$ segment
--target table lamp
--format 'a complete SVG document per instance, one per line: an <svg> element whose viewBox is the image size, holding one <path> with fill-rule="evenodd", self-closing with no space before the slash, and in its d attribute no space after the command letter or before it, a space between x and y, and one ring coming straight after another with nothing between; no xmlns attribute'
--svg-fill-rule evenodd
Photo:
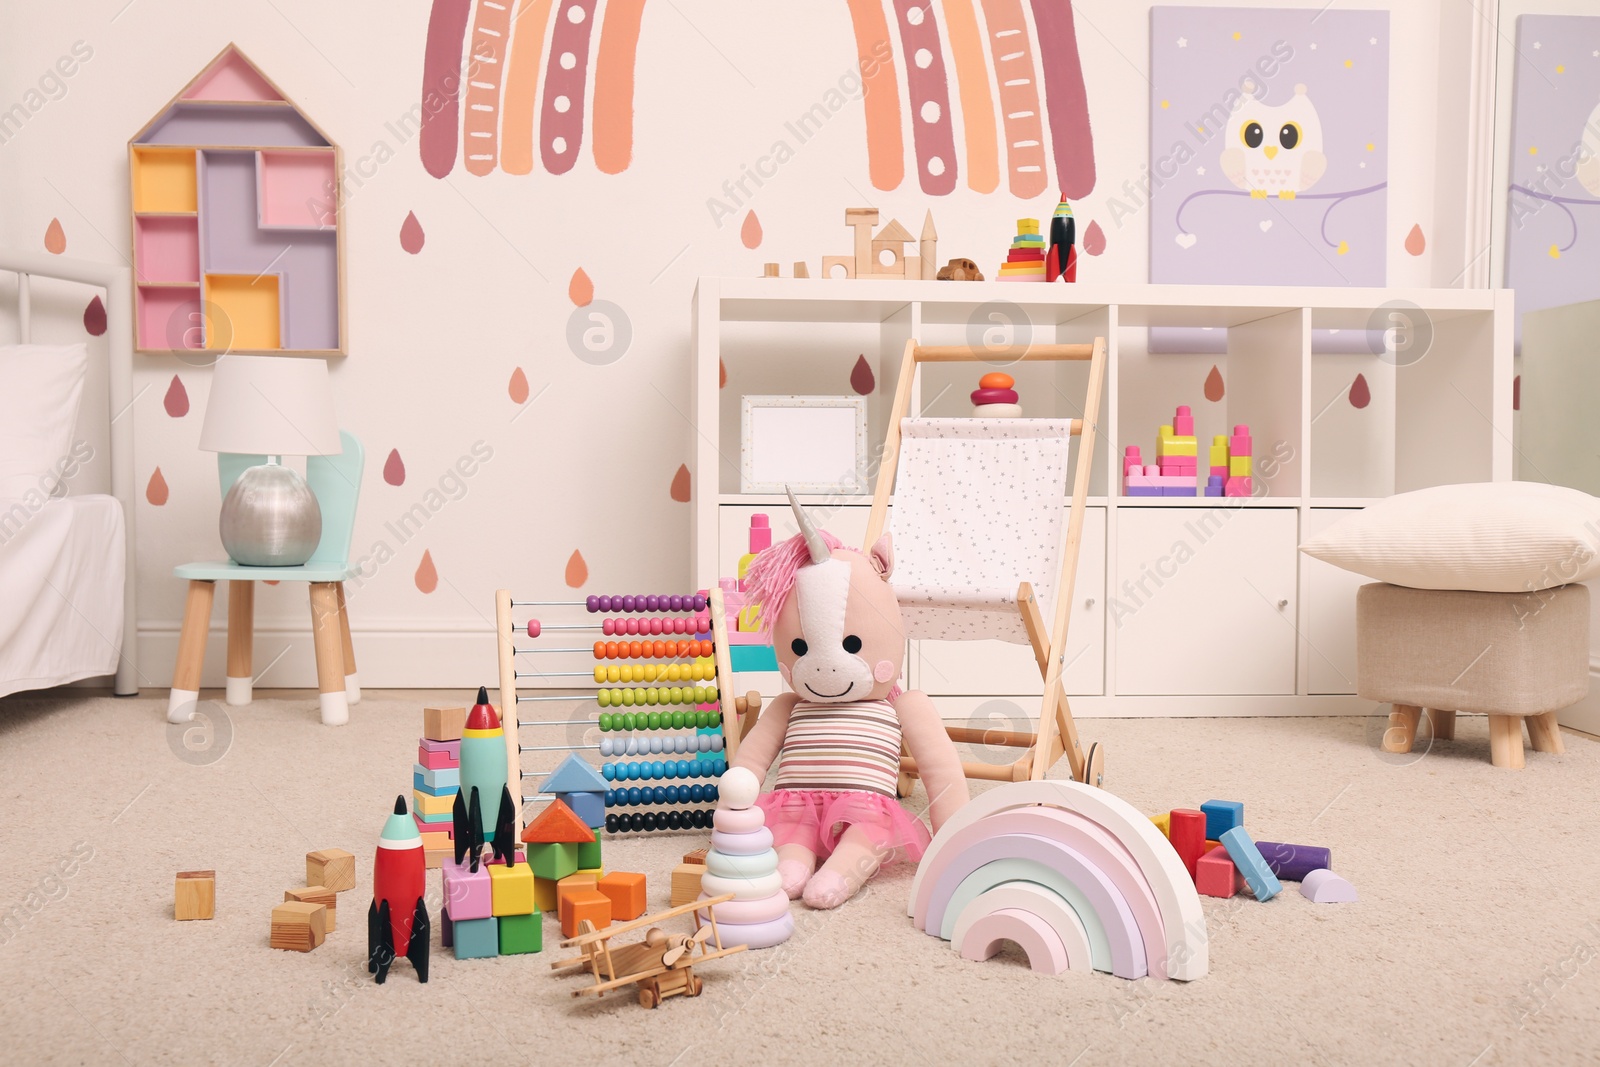
<svg viewBox="0 0 1600 1067"><path fill-rule="evenodd" d="M343 451L325 362L318 358L226 354L216 362L199 447L210 452L265 455L268 462L244 470L222 503L219 525L222 542L232 560L244 566L298 566L308 561L321 541L321 513L316 497L300 474L279 462L284 455L334 455Z"/></svg>

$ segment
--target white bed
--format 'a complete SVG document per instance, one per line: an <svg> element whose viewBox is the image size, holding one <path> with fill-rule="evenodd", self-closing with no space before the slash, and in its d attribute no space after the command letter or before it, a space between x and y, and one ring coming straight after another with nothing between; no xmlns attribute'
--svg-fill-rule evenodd
<svg viewBox="0 0 1600 1067"><path fill-rule="evenodd" d="M0 349L0 390L11 390L0 402L12 401L0 437L13 430L0 453L0 696L114 674L117 695L137 694L135 627L133 508L130 271L125 267L0 249L0 271L17 274L17 332L23 348ZM106 406L81 404L84 347L72 344L79 387L64 426L48 425L62 440L48 443L17 425L33 421L34 407L49 413L50 388L19 372L59 355L64 346L30 346L33 312L31 279L58 279L94 288L82 291L84 302L101 289L107 314ZM83 478L36 478L28 452L37 445L45 457L81 457L84 422L95 422L109 445L111 495L83 490Z"/></svg>

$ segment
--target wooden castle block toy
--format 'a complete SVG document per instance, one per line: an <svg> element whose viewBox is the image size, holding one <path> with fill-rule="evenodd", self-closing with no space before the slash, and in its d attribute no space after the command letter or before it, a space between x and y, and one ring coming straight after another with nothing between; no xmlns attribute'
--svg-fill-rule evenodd
<svg viewBox="0 0 1600 1067"><path fill-rule="evenodd" d="M355 857L343 849L325 849L306 854L306 882L308 886L323 886L336 893L355 888Z"/></svg>
<svg viewBox="0 0 1600 1067"><path fill-rule="evenodd" d="M211 870L179 872L175 877L174 918L179 921L212 919L214 915L215 891L215 872Z"/></svg>
<svg viewBox="0 0 1600 1067"><path fill-rule="evenodd" d="M323 904L300 901L289 901L273 907L271 915L270 948L307 952L323 944L326 934L326 909Z"/></svg>
<svg viewBox="0 0 1600 1067"><path fill-rule="evenodd" d="M937 272L937 235L930 210L926 213L920 239L916 238L897 220L892 219L880 230L873 232L879 221L878 210L870 208L848 208L845 213L845 225L853 230L853 253L848 256L826 256L822 258L820 278L877 278L913 280L932 279ZM795 277L803 277L802 264L796 263ZM919 245L913 252L907 246L917 240Z"/></svg>
<svg viewBox="0 0 1600 1067"><path fill-rule="evenodd" d="M301 902L321 904L325 909L325 933L336 932L337 892L320 885L314 885L301 888L292 888L285 891L284 898L285 902Z"/></svg>
<svg viewBox="0 0 1600 1067"><path fill-rule="evenodd" d="M539 785L538 793L551 795L562 802L586 825L595 831L605 826L605 793L611 786L600 773L577 753L568 754Z"/></svg>
<svg viewBox="0 0 1600 1067"><path fill-rule="evenodd" d="M453 752L459 764L459 744L465 724L466 707L425 707L424 712L424 740L438 742L456 742Z"/></svg>

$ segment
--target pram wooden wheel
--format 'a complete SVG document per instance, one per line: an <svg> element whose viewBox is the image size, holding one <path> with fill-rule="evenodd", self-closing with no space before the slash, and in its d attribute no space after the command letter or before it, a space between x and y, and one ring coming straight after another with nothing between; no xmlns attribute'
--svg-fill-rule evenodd
<svg viewBox="0 0 1600 1067"><path fill-rule="evenodd" d="M1084 771L1081 781L1086 784L1099 788L1103 786L1104 768L1104 753L1099 743L1095 742L1091 744L1084 762Z"/></svg>

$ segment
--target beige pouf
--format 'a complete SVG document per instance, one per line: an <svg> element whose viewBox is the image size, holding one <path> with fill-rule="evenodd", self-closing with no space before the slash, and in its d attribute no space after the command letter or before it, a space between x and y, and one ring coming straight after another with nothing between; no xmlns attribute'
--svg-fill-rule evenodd
<svg viewBox="0 0 1600 1067"><path fill-rule="evenodd" d="M1362 586L1357 595L1357 691L1361 698L1394 705L1383 747L1392 752L1410 751L1423 707L1428 709L1435 739L1453 738L1455 711L1488 713L1493 765L1515 769L1524 767L1521 719L1525 719L1534 750L1561 754L1563 748L1555 713L1586 696L1589 682L1589 588L1575 584L1528 593L1425 590L1379 583Z"/></svg>

